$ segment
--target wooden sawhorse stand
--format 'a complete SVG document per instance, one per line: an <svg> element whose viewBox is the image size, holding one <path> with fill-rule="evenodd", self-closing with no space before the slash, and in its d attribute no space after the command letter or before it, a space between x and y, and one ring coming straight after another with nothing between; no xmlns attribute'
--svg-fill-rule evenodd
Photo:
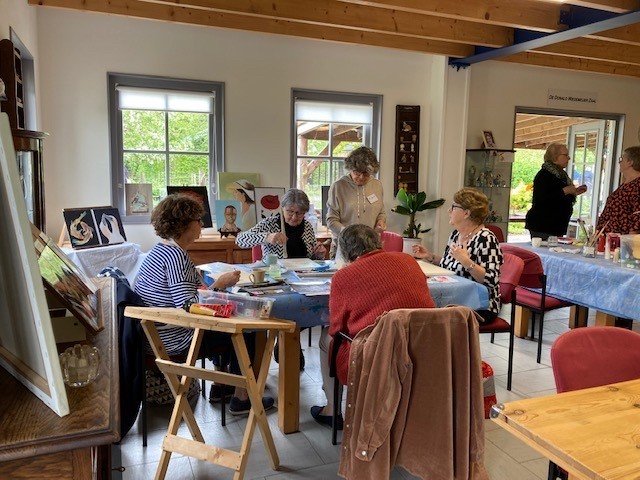
<svg viewBox="0 0 640 480"><path fill-rule="evenodd" d="M234 480L241 480L245 472L252 439L257 424L274 470L279 469L279 460L262 403L263 394L276 335L281 332L294 332L297 325L293 322L275 319L243 318L222 318L191 314L176 308L126 307L125 316L139 319L156 357L156 363L164 375L175 398L175 403L163 443L161 456L155 479L164 480L171 455L174 452L230 468L235 471ZM204 444L204 440L186 396L191 382L194 378L202 379L247 389L251 407L240 452ZM242 375L208 370L195 366L204 330L230 333ZM194 334L185 364L170 361L157 330L155 322L194 329ZM259 366L256 380L243 336L244 331L267 331L267 340ZM177 432L183 418L193 439L178 437Z"/></svg>

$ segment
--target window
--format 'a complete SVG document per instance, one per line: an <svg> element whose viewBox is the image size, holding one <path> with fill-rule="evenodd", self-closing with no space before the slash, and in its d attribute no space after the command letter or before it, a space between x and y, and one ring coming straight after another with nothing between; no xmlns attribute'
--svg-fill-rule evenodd
<svg viewBox="0 0 640 480"><path fill-rule="evenodd" d="M222 169L222 112L224 83L117 74L109 74L110 117L113 184L113 200L128 223L148 223L150 212L136 204L138 213L126 207L127 184L151 184L152 205L156 205L166 194L166 186L209 186L209 199L215 196L215 176L217 171Z"/></svg>
<svg viewBox="0 0 640 480"><path fill-rule="evenodd" d="M353 150L363 145L371 147L379 155L380 122L382 101L382 96L301 90L293 89L292 178L295 178L295 187L305 191L316 208L320 209L322 205L322 186L330 185L344 174L344 159Z"/></svg>

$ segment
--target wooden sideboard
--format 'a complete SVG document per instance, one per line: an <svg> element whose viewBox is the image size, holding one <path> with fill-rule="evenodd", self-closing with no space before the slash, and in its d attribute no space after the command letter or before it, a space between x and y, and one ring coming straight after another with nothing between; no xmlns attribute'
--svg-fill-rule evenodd
<svg viewBox="0 0 640 480"><path fill-rule="evenodd" d="M66 388L71 413L63 418L57 415L10 374L0 367L0 419L0 478L22 479L61 480L109 479L111 474L110 445L120 439L119 387L117 338L118 332L114 306L114 280L109 278L100 278L95 281L101 288L102 313L105 329L96 334L87 334L91 343L100 350L100 368L98 378L91 384L82 388Z"/></svg>

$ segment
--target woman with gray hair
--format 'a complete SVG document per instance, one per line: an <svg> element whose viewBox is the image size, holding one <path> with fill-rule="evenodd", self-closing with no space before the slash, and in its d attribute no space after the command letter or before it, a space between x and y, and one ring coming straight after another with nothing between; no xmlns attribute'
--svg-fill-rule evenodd
<svg viewBox="0 0 640 480"><path fill-rule="evenodd" d="M286 244L287 257L292 258L324 258L326 250L322 244L316 241L315 233L312 226L304 217L310 207L309 199L304 191L297 189L290 189L284 195L281 202L282 212L263 219L251 229L238 234L236 244L243 248L250 248L261 244L263 255L275 254L280 258L284 258L284 248ZM283 213L284 222L280 220ZM284 223L284 231L281 230Z"/></svg>
<svg viewBox="0 0 640 480"><path fill-rule="evenodd" d="M565 235L577 196L586 192L588 186L584 185L576 187L565 170L570 159L568 148L565 144L553 143L548 146L544 156L544 162L540 171L536 174L533 184L533 191L532 208L527 212L525 226L530 232L532 237L539 237L546 241L550 235L557 236Z"/></svg>
<svg viewBox="0 0 640 480"><path fill-rule="evenodd" d="M386 252L382 250L379 234L369 226L357 224L346 227L341 233L338 240L340 248L347 265L336 272L332 279L329 301L330 325L328 329L324 328L320 340L320 358L324 389L328 405L311 407L311 414L318 423L330 426L333 409L340 406L333 406L333 382L329 375L328 352L331 338L341 331L353 338L359 331L375 322L376 318L386 311L401 308L433 308L435 304L430 294L425 276L417 262L409 255L399 252ZM350 346L347 341L340 345L337 358L337 375L342 384L346 385ZM342 417L338 416L338 428L342 426Z"/></svg>
<svg viewBox="0 0 640 480"><path fill-rule="evenodd" d="M379 163L373 150L365 145L351 152L344 162L344 167L348 173L331 185L328 195L327 208L327 225L335 239L331 251L335 254L336 240L341 231L346 227L353 224L364 224L379 231L386 230L386 215L383 202L383 190L381 182L372 176L379 171Z"/></svg>

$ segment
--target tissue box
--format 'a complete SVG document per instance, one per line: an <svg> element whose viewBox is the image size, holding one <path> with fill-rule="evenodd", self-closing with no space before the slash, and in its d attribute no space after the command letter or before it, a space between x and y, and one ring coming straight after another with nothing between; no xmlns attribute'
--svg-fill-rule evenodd
<svg viewBox="0 0 640 480"><path fill-rule="evenodd" d="M234 294L202 289L198 291L199 303L208 304L230 304L234 306L234 315L239 317L266 318L270 318L271 310L275 299L262 297L257 298L246 295Z"/></svg>
<svg viewBox="0 0 640 480"><path fill-rule="evenodd" d="M640 234L632 234L628 235L620 235L620 261L622 265L628 268L640 269Z"/></svg>

